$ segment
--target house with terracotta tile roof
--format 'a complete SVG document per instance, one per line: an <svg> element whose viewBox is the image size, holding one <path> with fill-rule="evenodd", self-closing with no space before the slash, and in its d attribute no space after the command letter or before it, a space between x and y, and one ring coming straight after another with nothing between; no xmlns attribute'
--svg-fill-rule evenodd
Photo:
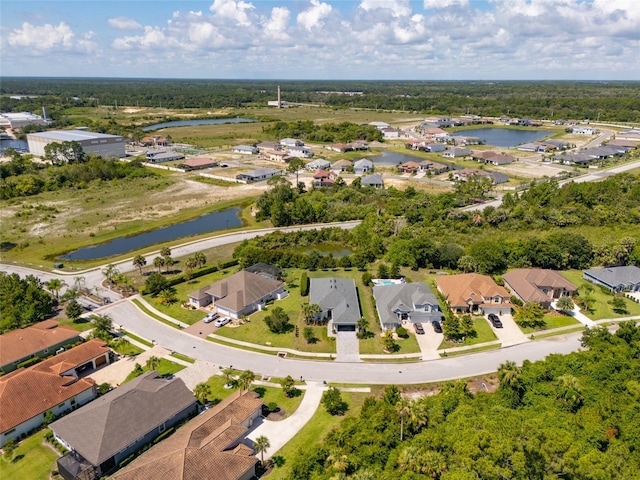
<svg viewBox="0 0 640 480"><path fill-rule="evenodd" d="M284 282L243 270L228 277L189 294L189 302L199 308L212 304L215 310L222 316L229 316L236 319L262 309L268 301L285 298L288 294L284 289Z"/></svg>
<svg viewBox="0 0 640 480"><path fill-rule="evenodd" d="M480 152L476 152L472 154L472 159L482 163L496 165L501 165L514 163L515 159L513 156L500 154L496 152L490 151L484 151Z"/></svg>
<svg viewBox="0 0 640 480"><path fill-rule="evenodd" d="M314 188L331 187L333 186L338 176L333 170L327 170L317 169L313 176L313 184Z"/></svg>
<svg viewBox="0 0 640 480"><path fill-rule="evenodd" d="M25 328L19 329L0 335L0 371L4 373L10 372L16 369L18 364L34 357L46 358L62 351L68 346L81 341L80 333L67 326L61 326L54 320L45 320Z"/></svg>
<svg viewBox="0 0 640 480"><path fill-rule="evenodd" d="M56 416L85 404L96 397L95 381L83 377L96 368L109 363L110 350L103 340L94 339L43 361L32 367L19 369L0 377L0 403L2 410L0 417L0 446L10 439L15 439L39 427L44 421L44 415L49 410Z"/></svg>
<svg viewBox="0 0 640 480"><path fill-rule="evenodd" d="M504 287L497 285L490 276L472 273L465 274L440 276L435 280L438 291L443 294L453 312L474 313L494 313L499 315L510 312L512 306L510 302L510 294Z"/></svg>
<svg viewBox="0 0 640 480"><path fill-rule="evenodd" d="M420 163L419 163L415 161L408 161L398 166L398 170L402 173L413 174L417 173L420 169Z"/></svg>
<svg viewBox="0 0 640 480"><path fill-rule="evenodd" d="M117 469L120 463L165 432L179 423L196 414L198 401L180 378L167 379L160 377L156 371L150 371L111 391L88 404L54 422L50 426L56 440L66 447L70 452L57 460L58 470L65 480L91 480L100 478Z"/></svg>
<svg viewBox="0 0 640 480"><path fill-rule="evenodd" d="M510 271L503 275L505 286L511 290L512 294L524 302L535 302L539 303L546 308L550 308L552 302L562 296L571 296L575 295L577 291L577 287L557 272L553 270L545 269L516 269Z"/></svg>
<svg viewBox="0 0 640 480"><path fill-rule="evenodd" d="M178 429L174 434L151 448L113 476L114 480L160 479L167 480L200 479L215 478L215 480L250 480L256 474L255 469L258 460L254 454L253 449L244 443L248 430L261 415L262 402L254 391L237 391L214 407L210 408Z"/></svg>

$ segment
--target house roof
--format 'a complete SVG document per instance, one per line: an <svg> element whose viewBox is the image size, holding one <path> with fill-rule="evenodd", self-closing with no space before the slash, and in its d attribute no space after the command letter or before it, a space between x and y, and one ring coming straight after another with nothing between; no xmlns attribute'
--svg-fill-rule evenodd
<svg viewBox="0 0 640 480"><path fill-rule="evenodd" d="M196 399L181 379L175 378L169 380L159 377L156 371L146 373L100 397L90 403L52 423L50 427L55 433L88 461L97 466L140 438L158 427L175 415L196 403Z"/></svg>
<svg viewBox="0 0 640 480"><path fill-rule="evenodd" d="M307 168L312 169L317 168L321 169L330 166L331 164L330 162L324 159L317 159L311 162L309 162L306 166Z"/></svg>
<svg viewBox="0 0 640 480"><path fill-rule="evenodd" d="M553 270L543 269L518 269L510 271L503 275L504 280L515 293L526 302L532 301L544 303L550 302L550 298L542 290L542 288L550 288L554 289L561 288L571 292L575 292L577 287L557 272Z"/></svg>
<svg viewBox="0 0 640 480"><path fill-rule="evenodd" d="M408 313L413 311L415 305L427 305L439 306L438 300L429 287L429 286L423 283L413 283L409 284L403 284L379 286L373 286L373 292L377 310L380 316L381 323L386 324L399 323L395 311Z"/></svg>
<svg viewBox="0 0 640 480"><path fill-rule="evenodd" d="M640 268L635 266L619 266L606 268L585 270L584 274L597 280L609 286L614 287L635 284L640 284Z"/></svg>
<svg viewBox="0 0 640 480"><path fill-rule="evenodd" d="M216 165L219 163L216 159L205 157L201 157L199 158L191 158L184 161L183 164L190 167L194 167L212 165Z"/></svg>
<svg viewBox="0 0 640 480"><path fill-rule="evenodd" d="M355 325L361 316L354 279L334 278L314 278L310 280L310 292L309 303L319 305L323 311L332 310L332 319L334 324L350 324Z"/></svg>
<svg viewBox="0 0 640 480"><path fill-rule="evenodd" d="M73 339L80 340L79 333L75 330L66 326L60 326L55 320L45 320L23 329L19 329L0 335L0 365L6 365L15 361L19 360L43 350Z"/></svg>
<svg viewBox="0 0 640 480"><path fill-rule="evenodd" d="M133 480L159 478L166 480L198 480L211 477L214 471L216 480L238 480L250 469L254 468L257 461L251 449L242 444L235 446L240 438L248 431L242 424L263 404L255 392L245 391L237 391L217 405L209 409L180 428L170 437L161 442L143 454L126 467L113 476L114 480Z"/></svg>
<svg viewBox="0 0 640 480"><path fill-rule="evenodd" d="M354 162L354 166L357 170L357 168L361 168L366 166L371 167L373 166L373 162L370 160L363 158L364 159L360 159Z"/></svg>
<svg viewBox="0 0 640 480"><path fill-rule="evenodd" d="M2 405L2 415L0 415L0 432L4 432L14 427L87 390L93 388L95 382L88 378L77 379L71 375L61 376L60 372L80 365L110 350L102 340L94 339L73 348L28 368L22 368L0 377L0 405Z"/></svg>
<svg viewBox="0 0 640 480"><path fill-rule="evenodd" d="M234 312L238 312L271 293L281 288L285 283L267 278L261 275L244 270L212 284L206 291L217 299L215 304Z"/></svg>
<svg viewBox="0 0 640 480"><path fill-rule="evenodd" d="M362 177L361 180L361 185L382 185L383 183L382 175L378 173L374 173L374 174L367 175Z"/></svg>
<svg viewBox="0 0 640 480"><path fill-rule="evenodd" d="M499 296L508 299L510 296L504 287L497 285L491 277L474 273L444 276L436 278L436 282L440 289L447 298L452 307L466 306L471 303L476 304L483 304L483 298Z"/></svg>
<svg viewBox="0 0 640 480"><path fill-rule="evenodd" d="M348 160L344 159L336 161L332 164L331 165L332 168L343 167L343 166L347 167L352 165L352 162Z"/></svg>

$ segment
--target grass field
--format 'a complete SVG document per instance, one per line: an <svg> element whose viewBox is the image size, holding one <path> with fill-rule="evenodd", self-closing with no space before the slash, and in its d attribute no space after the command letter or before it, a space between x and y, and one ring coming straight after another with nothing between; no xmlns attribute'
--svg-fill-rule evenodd
<svg viewBox="0 0 640 480"><path fill-rule="evenodd" d="M536 333L539 332L544 333L544 331L553 329L558 328L570 326L577 326L581 324L572 317L567 315L561 314L548 314L544 316L545 327L542 329L537 329L530 327L525 327L518 325L522 332L526 334Z"/></svg>
<svg viewBox="0 0 640 480"><path fill-rule="evenodd" d="M476 334L475 338L468 336L460 343L444 340L440 345L438 349L454 348L456 347L476 345L477 344L497 340L496 336L488 322L482 317L474 317L474 323Z"/></svg>
<svg viewBox="0 0 640 480"><path fill-rule="evenodd" d="M161 357L159 366L155 369L161 376L165 376L177 373L177 372L186 368L185 366L168 360ZM128 382L137 377L134 372L131 372L124 381L123 384ZM144 372L150 371L150 369L145 365L141 365Z"/></svg>
<svg viewBox="0 0 640 480"><path fill-rule="evenodd" d="M20 442L14 453L13 461L4 458L0 458L0 478L8 480L46 480L50 478L51 473L56 467L55 461L60 455L48 444L44 440L44 434L47 430L42 430Z"/></svg>

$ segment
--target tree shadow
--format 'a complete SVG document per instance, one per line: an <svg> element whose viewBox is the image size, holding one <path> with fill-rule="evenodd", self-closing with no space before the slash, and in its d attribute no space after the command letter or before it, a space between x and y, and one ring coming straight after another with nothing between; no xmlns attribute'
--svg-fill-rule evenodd
<svg viewBox="0 0 640 480"><path fill-rule="evenodd" d="M254 388L253 386L253 391L257 393L261 399L262 398L263 398L266 393L266 388L261 386L255 386Z"/></svg>
<svg viewBox="0 0 640 480"><path fill-rule="evenodd" d="M17 244L13 242L6 241L2 241L1 243L0 241L0 252L7 252L17 247Z"/></svg>
<svg viewBox="0 0 640 480"><path fill-rule="evenodd" d="M276 455L271 457L271 461L275 468L276 467L281 467L286 464L286 460L283 456L279 455Z"/></svg>

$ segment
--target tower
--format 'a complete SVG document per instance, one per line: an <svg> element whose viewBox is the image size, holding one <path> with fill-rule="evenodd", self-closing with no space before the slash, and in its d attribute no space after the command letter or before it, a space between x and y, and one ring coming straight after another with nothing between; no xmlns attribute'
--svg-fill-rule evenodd
<svg viewBox="0 0 640 480"><path fill-rule="evenodd" d="M281 96L280 85L278 85L277 88L277 101L278 103L277 108L281 108L282 106L281 100Z"/></svg>

